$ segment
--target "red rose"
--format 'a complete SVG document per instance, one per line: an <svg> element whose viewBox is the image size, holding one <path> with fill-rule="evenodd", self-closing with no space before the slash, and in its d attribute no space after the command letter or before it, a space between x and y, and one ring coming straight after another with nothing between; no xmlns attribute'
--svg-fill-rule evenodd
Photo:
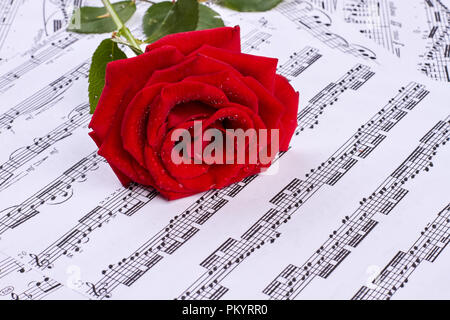
<svg viewBox="0 0 450 320"><path fill-rule="evenodd" d="M112 62L107 65L105 86L90 125L93 130L90 135L99 147L99 154L106 159L124 186L133 181L143 185L152 186L168 199L177 199L214 188L222 188L259 172L270 164L195 164L176 164L171 161L170 150L177 142L171 141L170 134L177 128L184 128L192 131L194 120L202 120L203 129L212 127L224 131L229 128L279 129L279 151L286 151L297 124L298 95L284 77L276 74L277 59L243 54L240 50L240 31L238 26L233 28L228 27L169 35L148 46L145 53L136 57Z"/></svg>

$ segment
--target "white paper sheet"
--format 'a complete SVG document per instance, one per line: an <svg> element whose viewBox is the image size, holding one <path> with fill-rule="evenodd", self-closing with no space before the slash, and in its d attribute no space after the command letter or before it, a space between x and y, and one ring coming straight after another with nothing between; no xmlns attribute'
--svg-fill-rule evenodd
<svg viewBox="0 0 450 320"><path fill-rule="evenodd" d="M210 4L230 26L241 25L243 52L279 58L279 73L287 77L300 93L299 125L288 152L281 155L268 173L250 178L227 188L170 202L161 198L154 190L136 185L124 190L103 159L96 154L96 147L88 136L87 76L90 56L104 35L77 35L64 31L67 21L56 14L83 4L96 5L95 1L67 1L45 20L33 14L37 9L50 7L51 1L15 0L0 5L0 57L0 263L0 299L269 299L450 299L450 252L446 247L450 240L449 171L450 155L448 141L450 134L448 69L450 65L449 11L444 1L431 0L397 1L324 1L285 1L275 9L261 13L238 13ZM148 4L140 4L137 15L128 24L136 31Z"/></svg>

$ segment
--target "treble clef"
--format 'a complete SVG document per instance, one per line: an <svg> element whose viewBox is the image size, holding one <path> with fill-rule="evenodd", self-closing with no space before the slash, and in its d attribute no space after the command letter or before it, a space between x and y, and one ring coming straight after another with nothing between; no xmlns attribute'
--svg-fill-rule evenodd
<svg viewBox="0 0 450 320"><path fill-rule="evenodd" d="M31 253L31 254L28 255L33 259L35 264L40 268L53 268L48 260L48 259L39 258L37 255Z"/></svg>
<svg viewBox="0 0 450 320"><path fill-rule="evenodd" d="M112 297L111 296L110 292L109 294L106 288L107 284L103 287L99 288L97 288L95 284L88 282L86 282L86 284L92 291L92 293L97 297L108 298Z"/></svg>

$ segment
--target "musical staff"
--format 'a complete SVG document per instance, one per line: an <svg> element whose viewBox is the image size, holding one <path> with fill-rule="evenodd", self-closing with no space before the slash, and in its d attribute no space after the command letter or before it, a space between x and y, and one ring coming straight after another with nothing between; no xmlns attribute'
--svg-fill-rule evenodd
<svg viewBox="0 0 450 320"><path fill-rule="evenodd" d="M12 273L16 272L23 273L26 271L25 266L20 262L8 256L4 256L3 254L0 254L1 259L0 262L0 279L1 279L7 276Z"/></svg>
<svg viewBox="0 0 450 320"><path fill-rule="evenodd" d="M0 191L4 190L25 176L28 172L23 172L17 173L17 170L52 146L57 142L70 136L77 129L87 124L91 117L89 110L89 104L85 103L72 110L68 117L68 120L42 137L34 139L33 143L25 147L18 149L11 154L8 160L0 165Z"/></svg>
<svg viewBox="0 0 450 320"><path fill-rule="evenodd" d="M20 0L7 0L0 3L0 51L2 47L10 30L13 21L16 15L21 4L22 4ZM3 60L0 58L0 62Z"/></svg>
<svg viewBox="0 0 450 320"><path fill-rule="evenodd" d="M19 293L11 292L11 300L40 300L42 299L51 293L54 292L62 287L60 283L54 280L47 277L42 277L42 281L37 281L30 283L29 288Z"/></svg>
<svg viewBox="0 0 450 320"><path fill-rule="evenodd" d="M333 13L336 11L337 7L337 0L306 0L309 2L320 8L320 9L328 12Z"/></svg>
<svg viewBox="0 0 450 320"><path fill-rule="evenodd" d="M259 29L253 29L242 37L242 41L241 48L242 52L249 53L254 50L258 50L259 46L264 43L268 43L268 39L272 36L268 33L257 30Z"/></svg>
<svg viewBox="0 0 450 320"><path fill-rule="evenodd" d="M348 89L357 90L371 78L375 73L371 71L369 67L359 64L357 64L352 68L343 76L336 81L329 84L311 99L306 107L300 110L297 117L298 123L295 134L297 135L306 128L312 129L316 125L318 124L318 119L326 107L331 106L337 102L340 95L347 91Z"/></svg>
<svg viewBox="0 0 450 320"><path fill-rule="evenodd" d="M202 225L212 217L231 200L244 190L257 176L250 176L240 182L220 190L210 190L180 214L171 219L165 228L164 228L129 256L102 272L103 277L94 284L90 282L87 293L91 296L99 299L110 298L114 289L121 285L130 286L167 255L173 253L199 231ZM373 74L366 66L356 65L335 83L330 84L312 99L307 111L301 111L299 115L299 123L307 122L311 118L316 122L318 118L309 116L310 113L321 114L324 107L337 101L337 97L349 88L356 90L364 84ZM314 125L309 125L304 128L314 129Z"/></svg>
<svg viewBox="0 0 450 320"><path fill-rule="evenodd" d="M356 294L352 300L389 300L399 289L404 287L408 282L412 274L423 261L434 262L450 242L450 203L443 210L439 212L434 220L426 225L417 241L413 244L407 252L399 251L395 256L373 281L373 288L363 286Z"/></svg>
<svg viewBox="0 0 450 320"><path fill-rule="evenodd" d="M4 74L0 76L0 92L5 91L11 87L15 81L35 68L51 60L56 57L83 37L82 35L61 31L50 37L46 40L45 44L35 52L31 53L28 60Z"/></svg>
<svg viewBox="0 0 450 320"><path fill-rule="evenodd" d="M432 160L441 146L445 145L450 138L450 120L448 118L437 123L420 141L419 145L405 160L399 167L395 170L367 197L362 199L357 210L352 215L343 217L341 226L330 233L327 239L305 263L300 267L289 265L262 291L273 299L292 299L299 295L311 282L316 276L326 279L343 261L368 235L379 223L375 217L379 214L388 215L409 192L403 185L408 181L415 181L414 178L422 171L428 172L433 166ZM368 294L367 289L361 289L362 294Z"/></svg>
<svg viewBox="0 0 450 320"><path fill-rule="evenodd" d="M87 173L97 169L100 163L106 161L97 155L97 151L95 151L82 159L72 166L57 178L45 186L29 198L18 205L0 211L0 235L9 230L17 227L39 214L38 208L45 204L49 204L56 205L67 201L71 198L73 190L72 187L75 182L84 182L87 178Z"/></svg>
<svg viewBox="0 0 450 320"><path fill-rule="evenodd" d="M294 179L269 201L275 207L270 209L237 240L230 238L202 262L200 265L208 270L180 295L179 299L219 299L228 289L223 287L220 283L227 276L241 263L265 244L274 242L280 235L277 230L280 225L288 222L293 214L311 197L325 185L333 186L360 160L366 158L386 137L388 132L429 93L423 85L412 82L400 89L397 95L381 108L379 112L357 130L358 131L332 155L315 169L306 174L305 180Z"/></svg>
<svg viewBox="0 0 450 320"><path fill-rule="evenodd" d="M310 47L306 47L298 52L294 53L290 56L288 61L282 64L277 67L277 73L285 77L290 81L302 73L322 56L317 49Z"/></svg>
<svg viewBox="0 0 450 320"><path fill-rule="evenodd" d="M250 176L240 182L221 190L211 190L206 193L199 199L180 214L171 219L167 225L130 255L126 258L102 271L102 278L94 284L88 283L89 288L87 292L90 296L100 299L111 297L112 291L120 285L130 286L167 255L170 255L190 239L200 230L201 226L222 208L227 203L244 189L257 176Z"/></svg>
<svg viewBox="0 0 450 320"><path fill-rule="evenodd" d="M44 0L43 3L45 17L44 18L44 30L47 35L53 32L56 32L67 26L70 17L74 9L82 6L82 0L61 0L56 2L49 0Z"/></svg>
<svg viewBox="0 0 450 320"><path fill-rule="evenodd" d="M14 107L2 114L0 114L0 135L4 129L12 129L14 121L19 117L37 112L43 109L47 109L53 106L63 98L65 92L72 87L75 82L81 79L86 79L88 76L89 62L84 62L64 75L53 81Z"/></svg>
<svg viewBox="0 0 450 320"><path fill-rule="evenodd" d="M54 263L63 256L72 256L81 250L83 245L89 242L89 235L103 226L109 223L119 214L130 217L140 210L159 194L155 189L133 184L126 188L121 188L106 198L97 206L80 219L78 220L78 224L72 228L57 240L40 253L36 255L30 254L31 259L30 264L36 268L45 269L50 269L54 267Z"/></svg>
<svg viewBox="0 0 450 320"><path fill-rule="evenodd" d="M387 50L399 57L400 57L401 49L404 45L400 42L398 29L402 26L400 23L394 21L396 9L394 3L387 0L346 0L344 4L344 18L347 23L352 23L357 27L359 32Z"/></svg>
<svg viewBox="0 0 450 320"><path fill-rule="evenodd" d="M54 280L38 273L27 267L19 261L9 256L0 253L0 278L1 282L0 299L21 300L39 300L44 298L50 294L62 288L61 284ZM17 276L18 273L21 276ZM15 280L11 282L13 278Z"/></svg>
<svg viewBox="0 0 450 320"><path fill-rule="evenodd" d="M434 80L450 82L450 16L450 11L440 0L425 0L424 2L429 30L427 32L424 36L429 42L426 47L426 52L421 57L422 60L419 64L419 70Z"/></svg>
<svg viewBox="0 0 450 320"><path fill-rule="evenodd" d="M302 0L294 0L292 1L284 1L278 5L275 9L285 16L300 28L306 31L329 47L354 56L370 60L376 60L376 54L370 49L357 44L349 43L346 39L339 35L332 32L330 28L333 22L331 17L325 12Z"/></svg>

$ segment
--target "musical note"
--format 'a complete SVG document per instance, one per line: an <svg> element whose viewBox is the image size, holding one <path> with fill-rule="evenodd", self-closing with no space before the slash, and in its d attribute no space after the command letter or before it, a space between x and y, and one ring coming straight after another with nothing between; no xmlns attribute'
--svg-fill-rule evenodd
<svg viewBox="0 0 450 320"><path fill-rule="evenodd" d="M28 284L28 288L23 291L19 293L12 292L11 296L12 300L40 300L42 299L51 293L54 292L62 287L60 283L54 280L47 277L43 277L42 281L34 281Z"/></svg>
<svg viewBox="0 0 450 320"><path fill-rule="evenodd" d="M254 175L246 178L242 181L220 190L211 190L207 192L181 213L177 215L162 229L128 257L123 259L115 265L111 265L102 272L103 276L97 283L107 285L107 290L111 293L121 284L130 286L167 255L171 254L192 238L209 219L247 187L258 176ZM338 80L339 92L343 93L349 88L356 90L362 86L373 75L367 66L356 65ZM314 118L316 122L318 117L309 115L323 113L323 107L330 103L331 86L329 84L322 95L316 95L312 100L313 107L299 113L300 123L307 122L309 118ZM280 153L276 159L282 157L285 153ZM87 290L88 294L93 295L92 290ZM313 125L305 128L314 129Z"/></svg>
<svg viewBox="0 0 450 320"><path fill-rule="evenodd" d="M439 81L450 82L450 10L439 0L425 0L424 2L429 30L424 34L424 38L430 41L426 48L427 52L421 55L422 60L419 64L419 70L431 78Z"/></svg>
<svg viewBox="0 0 450 320"><path fill-rule="evenodd" d="M253 29L242 37L242 41L241 48L242 52L248 53L254 50L258 50L259 46L264 43L268 43L268 41L271 36L269 33L258 31L258 29Z"/></svg>
<svg viewBox="0 0 450 320"><path fill-rule="evenodd" d="M33 258L30 262L31 265L41 269L53 268L54 263L63 256L80 252L82 245L88 242L90 234L98 230L112 219L119 213L129 217L135 214L156 197L158 193L154 189L134 184L126 188L122 188L107 197L97 206L80 219L78 220L78 224L72 228L38 255L33 255ZM45 265L42 261L46 261Z"/></svg>
<svg viewBox="0 0 450 320"><path fill-rule="evenodd" d="M0 135L5 129L8 130L12 128L16 119L25 115L35 113L42 109L47 109L54 105L63 98L65 92L71 88L75 82L81 79L86 79L88 76L89 62L84 62L64 75L53 81L26 99L2 114L0 114ZM0 86L2 81L0 77Z"/></svg>
<svg viewBox="0 0 450 320"><path fill-rule="evenodd" d="M10 30L13 21L17 13L19 8L22 3L20 0L11 0L7 1L3 1L0 4L0 51ZM0 57L0 61L2 60Z"/></svg>
<svg viewBox="0 0 450 320"><path fill-rule="evenodd" d="M11 28L19 6L23 9L22 15L35 10L42 11L42 26L38 31L35 37L35 41L39 41L23 55L29 58L21 64L0 77L0 92L5 91L12 87L15 81L39 66L54 60L79 40L86 36L84 35L65 32L71 14L73 10L81 5L81 1L76 0L52 1L46 0L29 3L25 3L21 0L10 0L3 1L0 5L0 21L0 51ZM0 64L11 58L2 54L0 60ZM34 30L26 30L31 33Z"/></svg>
<svg viewBox="0 0 450 320"><path fill-rule="evenodd" d="M18 149L11 154L8 160L0 165L0 192L20 180L24 175L17 172L19 168L20 168L33 159L49 148L55 145L59 141L69 136L77 129L87 124L91 117L89 111L89 105L84 103L72 110L68 116L68 120L43 136L39 138L35 138L33 143L25 147Z"/></svg>
<svg viewBox="0 0 450 320"><path fill-rule="evenodd" d="M81 182L85 181L87 172L98 169L99 163L104 163L105 160L97 155L96 150L73 165L57 178L41 189L32 196L19 205L0 211L0 234L2 234L10 229L14 229L27 221L33 217L39 214L38 208L45 204L49 204L56 205L68 201L73 193L72 186L76 181Z"/></svg>
<svg viewBox="0 0 450 320"><path fill-rule="evenodd" d="M27 267L18 260L10 256L0 253L0 299L25 300L39 300L47 298L54 293L58 292L58 297L73 298L83 298L81 295L69 290L59 282L30 268Z"/></svg>
<svg viewBox="0 0 450 320"><path fill-rule="evenodd" d="M404 187L404 183L409 180L415 181L414 179L420 172L429 170L432 165L431 160L437 153L438 148L446 144L450 137L450 117L437 123L420 141L419 145L405 160L399 167L390 174L372 194L360 201L360 207L352 214L342 219L342 225L330 233L327 239L305 263L300 267L292 265L288 266L262 291L273 299L292 299L299 295L311 282L316 277L327 278L351 252L349 248L356 248L379 223L376 219L377 214L388 215L404 198L408 192ZM367 294L367 290L365 290L363 295Z"/></svg>
<svg viewBox="0 0 450 320"><path fill-rule="evenodd" d="M311 99L309 101L308 105L299 112L297 118L298 124L295 133L297 135L306 128L313 129L318 123L318 119L321 114L323 114L325 108L336 103L341 95L349 89L356 91L370 79L375 73L368 67L364 65L358 64L352 68L343 76L336 81L331 83L318 93Z"/></svg>
<svg viewBox="0 0 450 320"><path fill-rule="evenodd" d="M399 57L400 57L401 49L404 46L399 39L399 32L397 29L401 27L401 24L395 23L393 21L395 17L396 8L395 5L387 0L346 0L344 4L344 18L347 23L354 24L356 28L359 28L359 32Z"/></svg>
<svg viewBox="0 0 450 320"><path fill-rule="evenodd" d="M182 299L218 299L228 290L219 283L227 276L241 263L265 244L274 242L280 235L277 230L280 225L287 223L295 212L318 191L326 185L333 186L360 160L366 158L384 139L389 131L429 93L422 84L409 83L406 87L402 87L397 94L370 119L358 129L356 133L325 161L305 175L305 181L295 178L269 201L275 207L270 209L237 240L230 238L202 262L201 266L208 270L178 297Z"/></svg>
<svg viewBox="0 0 450 320"><path fill-rule="evenodd" d="M277 73L285 77L290 81L301 74L303 72L315 62L322 56L317 49L310 47L306 47L299 52L295 52L290 56L288 61L282 64L277 67Z"/></svg>
<svg viewBox="0 0 450 320"><path fill-rule="evenodd" d="M321 9L331 13L335 12L337 8L337 0L307 0L307 1L312 3L315 6L320 8Z"/></svg>
<svg viewBox="0 0 450 320"><path fill-rule="evenodd" d="M390 300L394 294L408 283L412 274L423 261L434 262L450 242L450 203L445 208L437 214L436 218L425 226L420 236L407 252L399 251L395 256L372 282L375 288L370 288L363 286L355 295L352 300Z"/></svg>
<svg viewBox="0 0 450 320"><path fill-rule="evenodd" d="M308 2L301 0L294 0L293 2L285 1L278 5L275 9L285 16L300 28L306 31L328 46L354 56L370 60L376 60L376 53L367 48L361 51L362 46L350 43L343 37L331 31L331 28L333 19L325 12L316 8Z"/></svg>
<svg viewBox="0 0 450 320"><path fill-rule="evenodd" d="M14 259L8 256L7 257L3 257L3 255L0 255L1 258L2 256L2 260L0 260L0 279L1 279L14 272L23 273L25 272L25 266L21 263Z"/></svg>

